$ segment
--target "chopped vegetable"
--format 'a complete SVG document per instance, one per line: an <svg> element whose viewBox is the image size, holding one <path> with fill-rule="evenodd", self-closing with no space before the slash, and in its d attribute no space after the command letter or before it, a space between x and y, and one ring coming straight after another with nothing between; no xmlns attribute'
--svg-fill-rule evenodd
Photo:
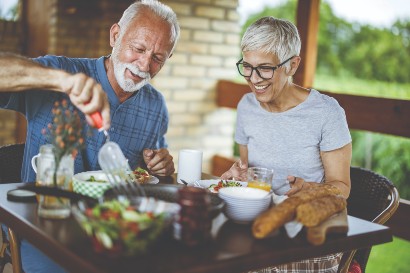
<svg viewBox="0 0 410 273"><path fill-rule="evenodd" d="M93 208L89 208L84 211L85 216L81 224L88 235L92 237L95 250L101 252L111 255L133 255L145 252L150 244L160 235L165 224L165 214L154 215L151 213L142 213L138 211L126 201L111 200L97 205Z"/></svg>
<svg viewBox="0 0 410 273"><path fill-rule="evenodd" d="M99 179L101 180L96 179L94 176L90 176L90 178L85 181L90 182L96 182L107 183L107 181L105 180Z"/></svg>
<svg viewBox="0 0 410 273"><path fill-rule="evenodd" d="M236 181L221 180L216 184L211 184L208 188L211 192L216 193L218 192L220 188L227 187L242 187L242 185L241 183Z"/></svg>
<svg viewBox="0 0 410 273"><path fill-rule="evenodd" d="M147 170L143 169L144 168L137 167L133 172L135 176L137 181L141 183L145 183L150 179L150 175Z"/></svg>

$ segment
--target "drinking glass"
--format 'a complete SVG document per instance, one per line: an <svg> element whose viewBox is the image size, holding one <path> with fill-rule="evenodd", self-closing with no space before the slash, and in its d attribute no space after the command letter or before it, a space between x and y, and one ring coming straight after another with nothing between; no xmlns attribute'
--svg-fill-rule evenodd
<svg viewBox="0 0 410 273"><path fill-rule="evenodd" d="M248 187L257 188L267 191L270 191L272 186L273 170L271 169L260 167L249 167L247 173Z"/></svg>

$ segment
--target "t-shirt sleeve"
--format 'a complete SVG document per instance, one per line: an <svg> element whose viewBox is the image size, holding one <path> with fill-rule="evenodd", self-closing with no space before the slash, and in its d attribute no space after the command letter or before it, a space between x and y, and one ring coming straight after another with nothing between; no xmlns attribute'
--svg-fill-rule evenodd
<svg viewBox="0 0 410 273"><path fill-rule="evenodd" d="M248 138L246 134L245 135L245 131L244 124L245 126L244 111L247 106L244 104L246 104L244 98L242 98L242 99L239 103L237 109L236 127L235 136L235 142L242 145L247 145L248 143Z"/></svg>
<svg viewBox="0 0 410 273"><path fill-rule="evenodd" d="M328 109L328 113L324 116L325 120L323 125L322 134L322 138L320 144L320 151L330 151L335 150L341 148L346 145L352 141L346 118L345 112L343 108L338 104L336 100L332 99Z"/></svg>

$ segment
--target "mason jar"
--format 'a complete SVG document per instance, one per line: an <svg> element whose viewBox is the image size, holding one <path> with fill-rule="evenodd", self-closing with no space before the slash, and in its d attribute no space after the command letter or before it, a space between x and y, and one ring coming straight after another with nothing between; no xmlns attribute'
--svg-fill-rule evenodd
<svg viewBox="0 0 410 273"><path fill-rule="evenodd" d="M71 154L68 154L62 157L60 162L57 166L54 154L54 147L48 144L40 147L40 152L35 159L35 164L37 172L36 179L36 184L41 186L56 187L66 190L70 190L74 171L74 160ZM71 208L70 200L65 198L49 196L39 195L38 215L45 218L60 219L68 218L70 216Z"/></svg>

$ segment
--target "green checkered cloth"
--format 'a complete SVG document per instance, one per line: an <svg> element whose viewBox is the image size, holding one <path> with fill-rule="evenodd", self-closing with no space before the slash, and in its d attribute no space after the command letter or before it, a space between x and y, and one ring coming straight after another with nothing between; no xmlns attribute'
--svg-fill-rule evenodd
<svg viewBox="0 0 410 273"><path fill-rule="evenodd" d="M102 196L106 190L111 188L110 184L109 183L99 182L82 182L74 180L73 183L73 190L78 193L95 198L98 198Z"/></svg>

